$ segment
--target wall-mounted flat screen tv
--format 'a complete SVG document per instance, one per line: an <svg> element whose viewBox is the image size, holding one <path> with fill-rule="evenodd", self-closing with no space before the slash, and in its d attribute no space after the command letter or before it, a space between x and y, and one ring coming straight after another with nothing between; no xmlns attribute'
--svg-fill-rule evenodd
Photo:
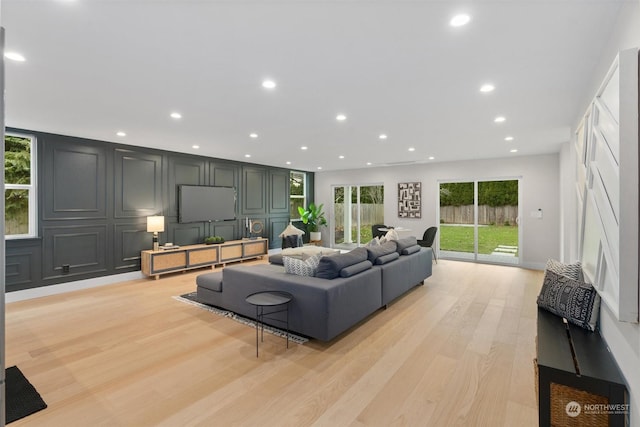
<svg viewBox="0 0 640 427"><path fill-rule="evenodd" d="M208 221L208 222L217 221L236 220L236 193L235 188L231 187L199 186L187 185L178 185L178 215L180 223L184 223Z"/></svg>

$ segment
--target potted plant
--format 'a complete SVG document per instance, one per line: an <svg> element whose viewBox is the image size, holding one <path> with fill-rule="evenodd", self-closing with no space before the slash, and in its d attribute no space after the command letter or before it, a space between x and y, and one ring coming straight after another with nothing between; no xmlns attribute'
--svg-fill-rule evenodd
<svg viewBox="0 0 640 427"><path fill-rule="evenodd" d="M298 211L301 217L302 221L307 227L310 234L310 241L316 241L321 240L321 234L319 231L319 227L327 224L327 222L323 210L323 204L317 205L310 203L306 209L299 206Z"/></svg>
<svg viewBox="0 0 640 427"><path fill-rule="evenodd" d="M225 242L225 240L223 237L217 236L209 236L204 239L204 243L209 245L216 244L220 244Z"/></svg>

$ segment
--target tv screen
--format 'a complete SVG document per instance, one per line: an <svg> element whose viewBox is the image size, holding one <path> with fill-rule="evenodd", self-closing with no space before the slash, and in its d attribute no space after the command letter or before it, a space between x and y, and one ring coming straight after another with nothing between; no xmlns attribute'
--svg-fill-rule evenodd
<svg viewBox="0 0 640 427"><path fill-rule="evenodd" d="M180 185L178 188L178 214L180 223L221 221L236 219L236 195L235 188L230 187L197 186L187 185Z"/></svg>

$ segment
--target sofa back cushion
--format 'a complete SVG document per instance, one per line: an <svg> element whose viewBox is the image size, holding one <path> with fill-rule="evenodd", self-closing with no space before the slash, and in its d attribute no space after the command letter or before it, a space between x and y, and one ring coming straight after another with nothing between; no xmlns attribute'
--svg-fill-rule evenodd
<svg viewBox="0 0 640 427"><path fill-rule="evenodd" d="M344 268L361 262L367 260L367 250L364 248L357 248L349 252L327 256L323 256L320 260L316 274L316 278L333 279L339 277L340 271Z"/></svg>
<svg viewBox="0 0 640 427"><path fill-rule="evenodd" d="M376 259L376 265L382 265L393 261L399 258L400 256L396 251L380 256Z"/></svg>
<svg viewBox="0 0 640 427"><path fill-rule="evenodd" d="M418 245L413 245L415 246L410 246L403 249L401 253L401 255L410 255L420 251L421 247Z"/></svg>
<svg viewBox="0 0 640 427"><path fill-rule="evenodd" d="M366 248L367 254L367 258L372 264L376 264L376 260L381 256L390 254L397 251L397 246L395 241L391 241L383 243L378 246L368 247Z"/></svg>
<svg viewBox="0 0 640 427"><path fill-rule="evenodd" d="M407 237L400 239L399 238L396 242L397 247L396 250L398 254L402 255L403 250L409 247L418 245L417 244L417 240L415 236L409 236L411 237Z"/></svg>
<svg viewBox="0 0 640 427"><path fill-rule="evenodd" d="M347 278L366 270L370 269L372 266L371 261L365 260L358 263L345 267L340 270L340 277Z"/></svg>

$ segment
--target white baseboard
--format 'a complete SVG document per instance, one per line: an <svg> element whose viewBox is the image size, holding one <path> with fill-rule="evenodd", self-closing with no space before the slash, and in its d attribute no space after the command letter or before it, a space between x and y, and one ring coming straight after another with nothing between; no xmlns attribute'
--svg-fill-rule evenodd
<svg viewBox="0 0 640 427"><path fill-rule="evenodd" d="M130 280L141 279L145 277L140 271L106 276L83 280L76 281L41 287L11 292L5 294L5 303L9 303L58 294L108 285Z"/></svg>

